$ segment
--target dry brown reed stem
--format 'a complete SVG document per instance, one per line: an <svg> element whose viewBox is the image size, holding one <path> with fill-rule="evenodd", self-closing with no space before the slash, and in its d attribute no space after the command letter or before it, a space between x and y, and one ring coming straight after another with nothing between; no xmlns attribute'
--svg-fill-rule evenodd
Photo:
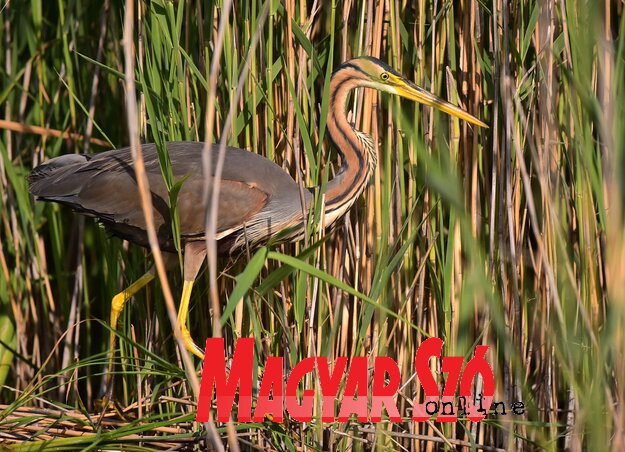
<svg viewBox="0 0 625 452"><path fill-rule="evenodd" d="M292 22L296 20L295 13L295 0L285 0L286 17L287 19L286 28L287 34L285 39L286 43L286 48L285 57L288 69L288 76L290 80L296 81L295 64L295 54L293 42L294 38L292 27ZM287 144L285 148L285 154L284 159L288 168L292 163L293 154L298 138L295 133L295 111L292 97L288 95L287 102L286 118L287 123L286 130L286 136ZM287 86L288 81L284 78L283 82L284 86Z"/></svg>
<svg viewBox="0 0 625 452"><path fill-rule="evenodd" d="M239 77L236 88L235 96L231 104L221 132L221 137L219 145L219 154L214 173L210 204L211 208L208 214L208 221L206 234L207 238L212 237L211 243L216 258L216 242L214 238L216 234L221 176L223 168L225 157L227 138L230 132L236 107L242 94L245 81L247 77L250 65L249 63L259 41L261 32L269 10L270 2L266 1L260 14L258 19L259 25L252 38L245 61L244 66ZM236 451L238 450L236 435L232 422L228 422L227 426L229 442L231 448ZM213 320L216 325L220 325L219 302L217 297L217 310L213 310ZM215 296L217 287L216 281L217 269L215 260L214 274L215 280L215 284L210 286L215 288Z"/></svg>
<svg viewBox="0 0 625 452"><path fill-rule="evenodd" d="M214 124L216 117L216 111L215 107L216 99L217 79L219 71L225 33L229 20L232 4L232 0L225 0L219 19L219 27L214 39L214 46L209 74L205 126L206 131L203 152L203 173L206 181L203 196L203 203L208 205L210 190L210 182L213 176L212 161L209 154L214 132ZM211 218L212 212L207 210L206 215L206 231L207 261L209 276L209 289L210 303L213 313L213 337L221 337L220 304L217 281L217 252L215 236L216 232L216 218Z"/></svg>
<svg viewBox="0 0 625 452"><path fill-rule="evenodd" d="M80 134L32 125L25 124L3 119L0 119L0 129L22 133L30 133L42 136L47 136L74 140L78 141L87 139L86 137ZM109 142L91 137L87 140L91 143L107 148L112 148L113 146Z"/></svg>
<svg viewBox="0 0 625 452"><path fill-rule="evenodd" d="M181 354L187 376L191 384L194 393L197 399L199 393L199 383L189 354L186 350L177 316L176 310L168 280L164 263L154 225L153 208L150 195L149 183L146 175L137 122L138 115L135 95L134 70L134 37L133 33L134 11L134 0L127 0L124 18L124 32L123 41L125 68L126 107L128 114L128 127L132 154L137 180L137 184L143 212L146 222L146 227L150 246L159 278L161 283L168 313Z"/></svg>
<svg viewBox="0 0 625 452"><path fill-rule="evenodd" d="M85 129L85 136L83 146L85 154L89 152L91 137L93 130L97 95L100 78L101 66L96 66L92 79L87 122ZM107 26L108 14L110 6L110 0L105 0L100 15L99 30L99 34L96 57L96 61L100 62L103 56L105 40L107 31Z"/></svg>
<svg viewBox="0 0 625 452"><path fill-rule="evenodd" d="M208 82L208 90L206 110L205 128L206 132L203 151L203 172L206 182L204 189L203 198L204 203L208 203L212 170L212 164L209 151L213 138L213 130L215 118L215 108L217 79L223 46L225 28L228 24L232 1L225 0L223 5L219 22L219 28L215 38ZM209 295L213 313L213 337L221 337L220 309L220 302L217 287L217 254L215 237L216 225L215 221L211 219L207 211L206 224L207 261L209 276ZM218 450L224 449L213 421L209 420L206 429L212 440L214 447ZM230 446L238 450L238 445L233 438L233 430L231 421L226 424Z"/></svg>

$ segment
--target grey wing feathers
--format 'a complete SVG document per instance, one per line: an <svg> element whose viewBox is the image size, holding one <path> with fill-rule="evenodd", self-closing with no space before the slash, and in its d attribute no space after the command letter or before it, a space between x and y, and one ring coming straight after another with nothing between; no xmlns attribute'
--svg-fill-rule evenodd
<svg viewBox="0 0 625 452"><path fill-rule="evenodd" d="M35 168L29 176L30 192L41 200L57 202L68 205L79 212L100 218L114 233L140 244L145 244L145 223L139 200L130 148L124 148L92 155L66 155L55 158ZM241 227L267 204L271 198L283 188L296 186L292 178L274 163L254 153L234 148L228 148L221 183L218 211L218 232L226 233ZM178 198L178 208L183 236L195 237L204 235L205 206L201 203L205 180L202 173L202 143L175 142L167 144L175 180L184 179ZM146 171L150 184L157 231L163 244L169 243L171 237L168 194L162 177L155 144L142 145ZM213 146L210 152L214 170L217 160L217 148ZM214 182L209 179L209 189Z"/></svg>

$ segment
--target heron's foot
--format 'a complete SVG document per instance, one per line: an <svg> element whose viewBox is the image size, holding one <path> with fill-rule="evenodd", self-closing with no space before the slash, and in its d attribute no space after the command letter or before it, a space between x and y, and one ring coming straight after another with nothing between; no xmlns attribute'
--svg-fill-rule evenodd
<svg viewBox="0 0 625 452"><path fill-rule="evenodd" d="M105 373L100 391L101 396L97 399L94 400L94 411L101 414L100 421L105 414L115 410L116 402L113 398L114 387L113 372L113 368L114 364L111 356Z"/></svg>
<svg viewBox="0 0 625 452"><path fill-rule="evenodd" d="M116 404L116 402L106 394L99 398L94 400L94 405L93 407L95 412L102 414L107 413L113 410Z"/></svg>
<svg viewBox="0 0 625 452"><path fill-rule="evenodd" d="M101 424L104 418L113 418L117 420L131 421L136 418L136 414L131 409L130 411L121 404L114 396L114 383L112 369L110 367L104 377L104 381L100 398L94 400L94 404L93 408L95 412L99 414L97 425Z"/></svg>
<svg viewBox="0 0 625 452"><path fill-rule="evenodd" d="M105 418L113 418L118 420L120 419L129 422L133 420L136 416L129 415L120 403L115 399L106 394L105 393L102 397L94 401L94 410L99 416L96 425L100 426Z"/></svg>

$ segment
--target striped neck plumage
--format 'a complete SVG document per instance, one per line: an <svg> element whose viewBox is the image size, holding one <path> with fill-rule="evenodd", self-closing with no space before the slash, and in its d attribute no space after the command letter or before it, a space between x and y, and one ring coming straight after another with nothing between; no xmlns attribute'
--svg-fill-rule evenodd
<svg viewBox="0 0 625 452"><path fill-rule="evenodd" d="M328 116L328 132L339 153L342 165L336 176L328 183L325 195L325 211L326 225L330 224L347 211L360 195L366 186L377 164L377 153L375 143L370 136L353 128L349 123L346 116L346 104L349 91L359 86L357 70L345 64L335 72L332 78L330 86L330 108Z"/></svg>

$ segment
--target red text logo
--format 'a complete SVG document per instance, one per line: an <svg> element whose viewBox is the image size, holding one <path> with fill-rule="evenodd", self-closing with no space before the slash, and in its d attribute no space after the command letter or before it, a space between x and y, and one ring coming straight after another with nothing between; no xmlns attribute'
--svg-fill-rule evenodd
<svg viewBox="0 0 625 452"><path fill-rule="evenodd" d="M486 407L490 408L494 393L494 375L491 367L484 357L489 347L477 345L473 358L469 360L463 370L464 358L459 356L442 357L441 372L447 373L447 378L441 395L438 384L429 366L430 357L441 358L443 342L440 338L432 337L424 341L419 347L415 356L415 368L417 376L425 395L425 400L421 403L415 398L413 408L413 420L419 422L430 419L433 415L438 414L436 420L440 422L456 422L458 410L464 412L469 420L476 422L483 420L487 412ZM483 378L483 393L474 399L472 392L474 380L479 373ZM457 406L454 402L458 385L460 390Z"/></svg>
<svg viewBox="0 0 625 452"><path fill-rule="evenodd" d="M216 419L221 422L229 421L238 390L237 420L241 422L262 422L267 414L277 422L283 421L285 410L294 421L307 422L312 421L315 402L315 389L308 388L300 389L307 377L312 376L320 388L321 418L323 422L346 422L354 414L359 422L380 422L385 410L389 421L399 422L403 420L397 407L397 395L401 382L401 374L397 363L389 357L376 357L371 360L366 357L339 357L331 364L326 357L308 357L296 364L286 376L283 357L268 357L256 395L253 390L254 338L243 338L237 340L228 373L226 369L224 338L209 338L207 341L196 421L205 422L209 419L214 394L216 401ZM482 421L490 408L494 393L494 375L485 357L488 346L477 346L473 357L465 364L463 358L458 356L441 357L443 342L440 338L429 338L420 345L415 355L415 372L424 396L422 402L417 394L414 400L411 419L417 423L433 418L439 422L455 422L460 414L472 421ZM448 374L442 390L430 366L431 358L440 359L440 372ZM481 375L482 393L475 398L472 392L477 375ZM524 406L520 401L511 406L515 414L523 414ZM344 389L338 400L340 388ZM253 409L253 394L256 401ZM439 370L438 361L434 367Z"/></svg>

